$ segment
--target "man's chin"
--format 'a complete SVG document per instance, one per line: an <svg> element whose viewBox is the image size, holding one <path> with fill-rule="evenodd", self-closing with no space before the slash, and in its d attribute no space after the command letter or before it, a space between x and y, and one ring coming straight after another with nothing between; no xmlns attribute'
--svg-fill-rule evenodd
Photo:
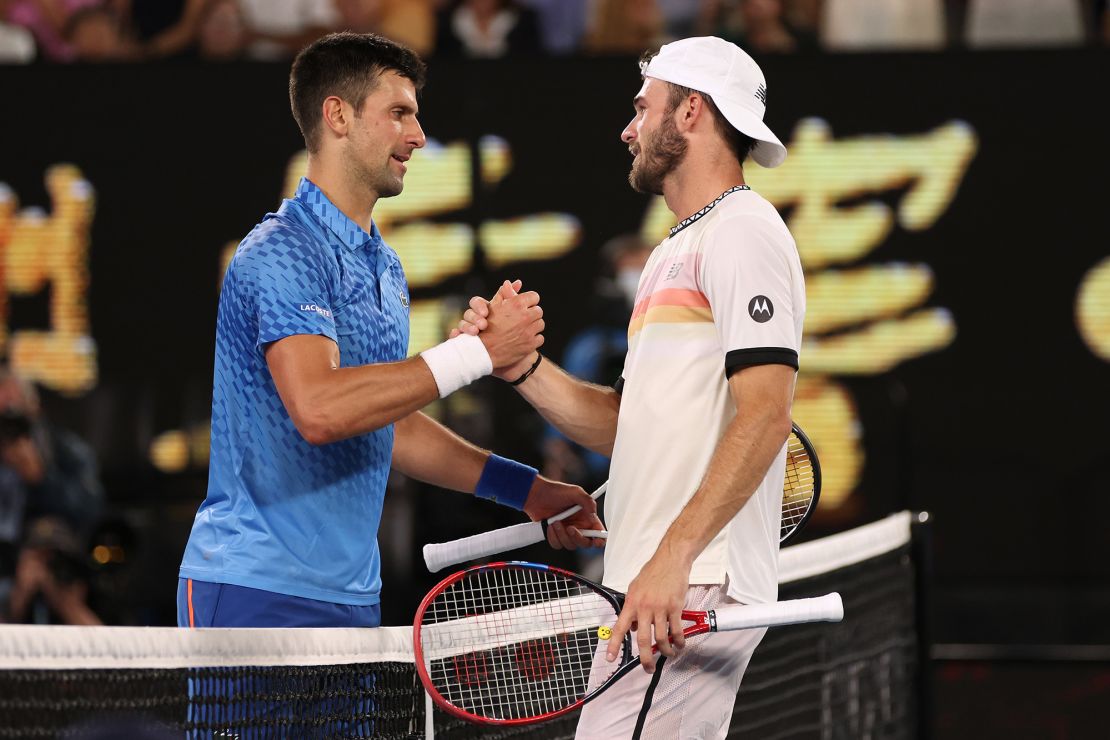
<svg viewBox="0 0 1110 740"><path fill-rule="evenodd" d="M394 197L401 194L403 190L404 184L402 179L397 179L384 184L379 190L379 197L383 198Z"/></svg>
<svg viewBox="0 0 1110 740"><path fill-rule="evenodd" d="M661 183L649 181L641 172L634 169L629 173L628 179L631 187L637 192L645 194L658 195L662 195Z"/></svg>

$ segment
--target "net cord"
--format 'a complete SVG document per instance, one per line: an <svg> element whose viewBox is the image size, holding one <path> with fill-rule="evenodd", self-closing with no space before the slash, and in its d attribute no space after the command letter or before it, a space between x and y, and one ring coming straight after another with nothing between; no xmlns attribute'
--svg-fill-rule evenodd
<svg viewBox="0 0 1110 740"><path fill-rule="evenodd" d="M781 548L779 559L779 584L785 584L815 576L859 563L904 546L911 541L911 513L904 511L889 516L881 520L817 540Z"/></svg>
<svg viewBox="0 0 1110 740"><path fill-rule="evenodd" d="M311 629L189 629L173 627L150 627L1 625L0 630L0 669L116 669L159 668L166 669L234 666L308 666L389 662L413 663L412 630L408 627Z"/></svg>

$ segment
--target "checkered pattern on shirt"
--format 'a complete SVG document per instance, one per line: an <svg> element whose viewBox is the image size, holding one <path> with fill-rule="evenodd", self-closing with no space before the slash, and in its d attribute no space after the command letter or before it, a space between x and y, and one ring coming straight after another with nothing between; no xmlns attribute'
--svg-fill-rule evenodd
<svg viewBox="0 0 1110 740"><path fill-rule="evenodd" d="M197 515L180 572L185 577L229 583L339 603L377 604L380 581L376 536L392 452L393 426L329 445L311 446L298 434L276 390L263 353L267 344L297 334L323 335L338 343L342 367L403 360L408 346L408 288L396 253L383 242L375 226L369 234L339 211L313 183L303 179L295 197L270 214L245 238L228 268L219 304L214 381L209 492Z"/></svg>

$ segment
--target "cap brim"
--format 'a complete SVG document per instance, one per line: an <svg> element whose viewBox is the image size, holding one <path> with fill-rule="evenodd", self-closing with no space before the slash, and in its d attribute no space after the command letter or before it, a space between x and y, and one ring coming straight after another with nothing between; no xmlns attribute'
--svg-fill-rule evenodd
<svg viewBox="0 0 1110 740"><path fill-rule="evenodd" d="M738 130L756 141L750 155L755 162L766 168L774 168L786 161L787 149L775 135L755 113L740 105L727 100L713 99L717 106L726 119Z"/></svg>

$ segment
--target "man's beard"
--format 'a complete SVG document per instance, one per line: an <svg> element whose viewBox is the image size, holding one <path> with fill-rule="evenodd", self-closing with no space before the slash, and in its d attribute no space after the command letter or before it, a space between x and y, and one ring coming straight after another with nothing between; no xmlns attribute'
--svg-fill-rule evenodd
<svg viewBox="0 0 1110 740"><path fill-rule="evenodd" d="M383 165L376 167L372 166L368 161L360 156L363 147L355 146L349 151L345 160L345 164L350 180L375 193L380 198L394 197L403 191L403 177L399 178L391 169L389 154Z"/></svg>
<svg viewBox="0 0 1110 740"><path fill-rule="evenodd" d="M355 163L353 167L355 176L364 186L377 194L379 198L387 198L399 195L403 189L403 179L396 176L389 168L388 160L383 168L371 168L362 163Z"/></svg>
<svg viewBox="0 0 1110 740"><path fill-rule="evenodd" d="M666 176L679 166L687 153L688 141L679 133L671 115L667 113L656 132L641 147L629 174L630 185L638 192L659 195L663 194L663 181Z"/></svg>

